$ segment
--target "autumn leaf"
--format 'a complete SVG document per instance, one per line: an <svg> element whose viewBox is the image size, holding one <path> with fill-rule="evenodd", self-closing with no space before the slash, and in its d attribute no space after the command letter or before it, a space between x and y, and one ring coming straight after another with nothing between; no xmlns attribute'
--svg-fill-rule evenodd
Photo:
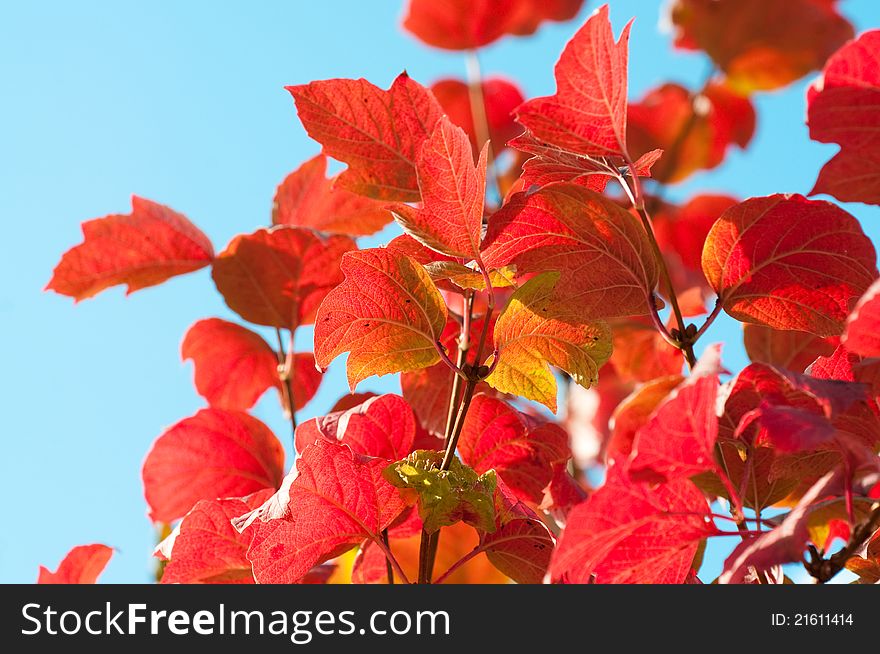
<svg viewBox="0 0 880 654"><path fill-rule="evenodd" d="M715 534L717 530L709 519L709 507L704 497L689 480L679 479L655 488L630 481L620 465L609 468L607 483L583 503L573 509L552 558L550 573L554 580L564 578L571 583L655 583L673 584L682 583L688 576L701 540Z"/></svg>
<svg viewBox="0 0 880 654"><path fill-rule="evenodd" d="M350 352L347 364L348 379L351 390L361 381L369 376L417 370L440 361L435 346L446 324L447 312L442 298L427 273L416 260L387 249L378 248L347 253L340 264L346 280L327 295L318 312L314 337L316 363L324 369L342 352Z"/></svg>
<svg viewBox="0 0 880 654"><path fill-rule="evenodd" d="M475 167L473 161L472 150L465 132L444 116L438 121L432 134L423 144L416 161L416 170L423 204L417 208L403 204L393 205L391 209L395 218L405 232L426 246L449 256L475 259L479 257L486 182L486 171L488 146L483 147Z"/></svg>
<svg viewBox="0 0 880 654"><path fill-rule="evenodd" d="M566 461L570 456L567 433L555 423L541 423L518 411L503 400L479 394L474 396L464 422L458 446L462 460L480 474L493 468L515 497L536 504L542 501L544 488L551 482L553 474L553 464Z"/></svg>
<svg viewBox="0 0 880 654"><path fill-rule="evenodd" d="M82 224L84 242L65 252L45 289L73 297L77 302L93 296L105 289L116 285L127 284L126 294L161 283L172 277L197 270L210 264L214 256L213 248L207 237L184 216L165 206L137 196L132 196L132 213L111 215L87 221Z"/></svg>
<svg viewBox="0 0 880 654"><path fill-rule="evenodd" d="M454 457L448 470L441 470L440 465L445 455L442 451L426 450L417 450L405 458L389 465L383 473L385 478L395 487L415 492L418 498L419 514L423 523L423 529L429 534L460 521L489 532L495 529L494 495L496 487L495 471L491 470L479 475L470 467Z"/></svg>
<svg viewBox="0 0 880 654"><path fill-rule="evenodd" d="M197 391L213 407L243 411L251 408L267 389L274 387L281 391L277 354L260 335L240 325L217 318L199 320L189 328L180 347L183 360L192 359L195 366L195 383ZM309 353L295 353L293 361L292 385L296 411L300 409L314 396L321 381L321 375L315 368L313 355Z"/></svg>
<svg viewBox="0 0 880 654"><path fill-rule="evenodd" d="M627 120L627 141L633 158L660 148L664 154L651 169L651 176L665 183L674 183L682 181L698 170L715 168L722 163L729 148L735 145L742 149L747 148L755 129L755 111L749 99L736 94L723 85L712 82L699 92L692 92L679 84L668 83L647 92L641 100L629 104Z"/></svg>
<svg viewBox="0 0 880 654"><path fill-rule="evenodd" d="M391 214L382 203L334 186L336 177L328 179L326 175L327 159L322 153L305 162L286 177L276 190L272 213L272 224L305 227L321 232L352 236L363 236L376 233L392 220Z"/></svg>
<svg viewBox="0 0 880 654"><path fill-rule="evenodd" d="M635 318L628 320L612 321L613 348L610 360L620 379L647 382L658 377L680 374L683 363L681 352L666 341L649 320Z"/></svg>
<svg viewBox="0 0 880 654"><path fill-rule="evenodd" d="M487 45L507 34L526 35L533 33L543 21L565 21L575 17L582 5L584 0L410 0L403 21L404 28L428 45L449 50L468 50Z"/></svg>
<svg viewBox="0 0 880 654"><path fill-rule="evenodd" d="M797 372L803 372L817 357L831 355L840 339L836 337L822 338L806 332L774 329L760 325L745 323L743 327L743 338L746 352L752 362L763 363L788 369Z"/></svg>
<svg viewBox="0 0 880 654"><path fill-rule="evenodd" d="M160 583L253 584L254 580L251 565L245 556L255 529L251 526L240 533L232 526L232 520L258 507L274 493L274 488L268 488L245 497L199 501L184 517L172 533L157 546L154 555L166 562Z"/></svg>
<svg viewBox="0 0 880 654"><path fill-rule="evenodd" d="M268 487L277 488L283 476L284 452L282 445L265 424L243 412L209 408L179 422L164 432L154 443L144 462L142 473L145 493L152 521L169 523L185 515L199 500L229 497L241 497Z"/></svg>
<svg viewBox="0 0 880 654"><path fill-rule="evenodd" d="M736 319L780 329L805 331L824 337L839 335L851 307L877 276L875 249L854 217L831 203L809 200L799 195L777 195L749 199L726 211L713 226L706 240L702 261L706 278L717 293L725 311Z"/></svg>
<svg viewBox="0 0 880 654"><path fill-rule="evenodd" d="M657 408L684 379L680 374L655 378L642 384L618 404L611 418L612 428L611 435L605 450L607 461L614 463L623 463L631 457L636 435L647 422Z"/></svg>
<svg viewBox="0 0 880 654"><path fill-rule="evenodd" d="M880 122L877 109L880 100L880 30L872 30L863 34L857 39L845 45L828 60L821 78L812 84L807 94L808 118L811 139L825 143L838 143L842 148L822 169L810 194L827 193L844 202L854 201L880 205L880 176L877 172L880 161L880 138L876 135Z"/></svg>
<svg viewBox="0 0 880 654"><path fill-rule="evenodd" d="M508 141L518 135L522 130L512 117L513 110L524 102L524 98L518 86L511 81L500 77L486 77L479 88L483 98L488 129L488 136L493 150L496 155L504 149ZM430 88L433 94L452 123L462 128L470 140L476 158L484 144L479 142L471 107L471 89L465 82L455 79L443 79L434 83Z"/></svg>
<svg viewBox="0 0 880 654"><path fill-rule="evenodd" d="M399 492L382 477L382 470L388 465L386 460L358 455L345 445L337 444L321 439L301 453L292 472L288 474L280 490L262 507L236 520L236 528L242 530L255 524L254 536L247 555L258 583L297 583L315 566L337 556L366 540L379 541L381 532L392 524L408 505Z"/></svg>
<svg viewBox="0 0 880 654"><path fill-rule="evenodd" d="M556 95L531 99L516 110L516 118L538 139L577 154L600 156L626 156L627 58L630 22L624 29L618 42L614 41L607 5L602 5L567 44L555 67Z"/></svg>
<svg viewBox="0 0 880 654"><path fill-rule="evenodd" d="M549 366L554 366L567 372L575 383L587 388L597 381L598 370L611 354L611 331L604 322L585 322L577 309L567 305L564 297L554 292L559 277L558 273L547 272L536 276L516 291L497 320L494 332L494 340L497 356L494 370L485 382L502 392L515 394L541 403L556 412L556 380Z"/></svg>
<svg viewBox="0 0 880 654"><path fill-rule="evenodd" d="M416 432L416 422L412 409L400 395L386 394L372 397L358 405L343 411L338 411L314 418L302 423L297 427L295 440L296 450L300 453L319 439L346 444L357 454L395 460L404 459L412 450Z"/></svg>
<svg viewBox="0 0 880 654"><path fill-rule="evenodd" d="M675 45L680 48L704 50L725 74L730 85L744 94L758 90L771 90L784 86L821 67L832 53L853 35L853 27L837 12L836 0L675 0L671 7L671 21L676 30Z"/></svg>
<svg viewBox="0 0 880 654"><path fill-rule="evenodd" d="M562 274L556 290L585 320L640 315L649 313L649 299L657 283L659 272L647 235L636 217L612 201L583 187L572 184L553 184L531 194L519 193L510 198L503 208L491 216L488 231L484 241L483 262L492 269L514 264L519 274L547 271L558 271Z"/></svg>
<svg viewBox="0 0 880 654"><path fill-rule="evenodd" d="M103 544L93 544L74 547L64 558L55 572L51 572L45 566L40 566L37 584L95 584L113 554L113 549Z"/></svg>
<svg viewBox="0 0 880 654"><path fill-rule="evenodd" d="M364 80L334 79L287 87L295 101L299 117L310 137L320 143L324 154L349 165L338 177L334 186L371 198L388 201L416 202L420 199L414 163L422 144L430 135L443 112L436 100L426 89L403 73L395 79L389 90L385 91Z"/></svg>
<svg viewBox="0 0 880 654"><path fill-rule="evenodd" d="M217 288L229 307L247 321L257 324L288 329L313 322L316 309L326 294L343 280L339 268L342 256L356 247L350 237L332 236L325 238L306 228L278 226L270 229L261 229L251 234L236 236L214 262L212 275Z"/></svg>
<svg viewBox="0 0 880 654"><path fill-rule="evenodd" d="M842 341L849 351L865 356L872 357L880 357L880 296L880 278L872 283L859 300L848 317Z"/></svg>

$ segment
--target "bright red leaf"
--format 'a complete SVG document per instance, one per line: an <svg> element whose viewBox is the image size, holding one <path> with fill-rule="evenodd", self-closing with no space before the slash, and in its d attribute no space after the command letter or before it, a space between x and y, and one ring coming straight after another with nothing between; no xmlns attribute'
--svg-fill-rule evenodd
<svg viewBox="0 0 880 654"><path fill-rule="evenodd" d="M493 468L515 497L537 504L541 502L544 489L551 481L553 474L553 464L567 461L570 456L567 433L555 423L540 423L520 412L501 399L476 394L471 404L465 420L458 445L462 460L480 474Z"/></svg>
<svg viewBox="0 0 880 654"><path fill-rule="evenodd" d="M261 336L242 326L217 318L212 318L198 321L190 327L185 336L181 348L181 355L184 360L192 359L195 366L195 383L197 391L213 407L237 410L246 410L252 407L268 388L274 387L281 391L277 354ZM297 352L294 356L292 384L296 410L302 408L314 395L323 377L315 368L313 354Z"/></svg>
<svg viewBox="0 0 880 654"><path fill-rule="evenodd" d="M681 48L704 50L725 74L730 84L742 92L779 88L821 67L829 56L853 35L853 27L837 12L836 0L675 0L671 7L671 18L676 30L675 45Z"/></svg>
<svg viewBox="0 0 880 654"><path fill-rule="evenodd" d="M486 120L488 124L488 136L494 153L500 153L506 146L508 141L519 134L523 130L514 120L512 113L524 100L522 93L516 84L506 79L498 77L488 77L482 81L481 91L485 107ZM431 90L451 122L463 129L470 139L474 155L478 155L484 144L479 142L471 109L470 87L464 82L454 79L444 79L436 82L431 86Z"/></svg>
<svg viewBox="0 0 880 654"><path fill-rule="evenodd" d="M577 306L583 320L648 314L650 297L658 280L658 268L644 229L637 218L614 202L583 187L572 184L553 184L531 194L517 193L491 218L484 244L483 261L493 269L513 264L519 273L553 270L563 273L556 289L572 306Z"/></svg>
<svg viewBox="0 0 880 654"><path fill-rule="evenodd" d="M380 200L410 202L419 200L415 163L419 150L443 112L433 95L403 72L386 92L363 79L334 79L287 87L295 101L299 117L309 135L323 146L323 153L347 164L348 168L339 175L334 184L346 190Z"/></svg>
<svg viewBox="0 0 880 654"><path fill-rule="evenodd" d="M312 567L337 556L366 540L380 542L380 533L394 522L407 506L399 491L383 478L382 472L388 463L385 459L365 457L355 453L347 446L321 439L303 451L278 493L263 506L235 523L238 529L246 529L251 523L256 525L255 534L247 555L252 564L255 578L260 583L294 583L302 579Z"/></svg>
<svg viewBox="0 0 880 654"><path fill-rule="evenodd" d="M684 379L680 374L651 379L640 386L617 405L612 417L613 428L606 449L606 457L609 462L620 463L627 461L631 456L636 435L645 424L657 408Z"/></svg>
<svg viewBox="0 0 880 654"><path fill-rule="evenodd" d="M715 534L717 530L709 519L709 507L704 497L689 480L681 479L652 488L647 485L630 481L621 465L610 466L606 483L585 502L572 510L553 556L549 572L554 580L563 578L572 583L660 583L670 584L682 583L689 574L701 540Z"/></svg>
<svg viewBox="0 0 880 654"><path fill-rule="evenodd" d="M444 116L438 121L432 134L423 144L416 159L416 168L422 203L420 207L400 204L391 207L396 220L408 234L431 249L450 256L474 259L479 257L486 182L486 171L488 146L483 147L475 167L472 150L465 132Z"/></svg>
<svg viewBox="0 0 880 654"><path fill-rule="evenodd" d="M410 0L403 21L403 27L428 45L449 50L468 50L487 45L507 34L526 35L533 33L543 21L565 21L575 17L582 5L584 0Z"/></svg>
<svg viewBox="0 0 880 654"><path fill-rule="evenodd" d="M416 260L388 249L378 248L347 253L341 264L346 280L327 295L318 312L314 337L316 363L324 369L342 352L350 352L347 364L348 381L352 391L361 380L369 376L415 370L429 366L439 361L435 345L447 323L446 306L428 274Z"/></svg>
<svg viewBox="0 0 880 654"><path fill-rule="evenodd" d="M808 122L812 139L825 143L838 143L842 148L822 169L811 193L827 193L842 201L857 201L880 205L880 175L877 171L880 160L880 138L877 134L880 127L880 114L877 110L880 97L880 29L865 33L843 47L828 60L823 76L811 86L808 92Z"/></svg>
<svg viewBox="0 0 880 654"><path fill-rule="evenodd" d="M531 99L517 109L517 120L539 140L577 154L599 156L626 156L627 66L627 50L631 22L625 27L618 42L614 41L607 5L602 5L567 44L555 68L556 95Z"/></svg>
<svg viewBox="0 0 880 654"><path fill-rule="evenodd" d="M326 294L343 280L339 267L343 255L356 247L350 237L332 236L325 238L306 228L279 226L269 229L261 229L251 234L236 236L214 262L212 275L216 286L229 307L247 321L257 324L289 329L313 322L316 309Z"/></svg>
<svg viewBox="0 0 880 654"><path fill-rule="evenodd" d="M778 330L760 325L745 323L743 327L743 338L746 352L752 362L763 363L788 369L797 372L802 372L818 357L832 354L840 339L836 337L822 338L806 332Z"/></svg>
<svg viewBox="0 0 880 654"><path fill-rule="evenodd" d="M163 205L133 195L131 214L114 214L82 223L84 242L65 252L46 288L79 301L93 296L111 286L126 284L128 293L159 284L172 277L197 270L210 264L214 256L213 248L207 237L184 216Z"/></svg>
<svg viewBox="0 0 880 654"><path fill-rule="evenodd" d="M412 410L404 399L398 395L387 394L373 397L354 407L308 420L297 427L295 442L297 452L302 452L319 439L346 444L356 453L368 456L379 457L394 461L404 458L412 451L416 432L416 421Z"/></svg>
<svg viewBox="0 0 880 654"><path fill-rule="evenodd" d="M103 544L94 544L74 547L64 558L55 572L51 572L42 565L39 570L38 584L94 584L106 566L113 553L113 549Z"/></svg>
<svg viewBox="0 0 880 654"><path fill-rule="evenodd" d="M710 284L719 296L725 311L736 319L780 329L807 331L823 337L839 335L851 307L877 276L874 247L855 218L838 207L827 202L809 200L799 195L777 195L749 199L726 211L717 221L708 235L703 253L703 269Z"/></svg>
<svg viewBox="0 0 880 654"><path fill-rule="evenodd" d="M868 289L862 296L847 319L846 326L842 341L849 351L868 357L880 357L880 278L872 283Z"/></svg>
<svg viewBox="0 0 880 654"><path fill-rule="evenodd" d="M286 177L276 190L272 214L272 224L307 227L321 232L353 236L369 235L383 228L392 218L384 204L335 186L336 177L328 179L326 175L327 159L322 153L305 162Z"/></svg>
<svg viewBox="0 0 880 654"><path fill-rule="evenodd" d="M251 584L255 581L246 554L253 535L253 526L240 533L233 527L232 520L258 507L273 494L275 488L268 488L245 497L198 501L171 534L158 545L154 554L166 562L161 580L162 584L179 583L229 583Z"/></svg>
<svg viewBox="0 0 880 654"><path fill-rule="evenodd" d="M265 424L243 412L211 408L205 409L167 429L154 443L144 462L142 473L145 493L152 521L169 523L185 515L199 500L232 497L241 497L268 487L277 488L283 476L284 452L282 445Z"/></svg>

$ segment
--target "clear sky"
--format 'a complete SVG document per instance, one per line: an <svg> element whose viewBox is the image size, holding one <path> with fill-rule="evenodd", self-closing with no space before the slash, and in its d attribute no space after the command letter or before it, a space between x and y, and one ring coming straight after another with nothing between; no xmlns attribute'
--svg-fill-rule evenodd
<svg viewBox="0 0 880 654"><path fill-rule="evenodd" d="M461 56L424 47L398 28L403 1L178 2L125 3L80 1L6 3L0 23L0 79L5 93L0 108L0 211L4 232L0 271L0 332L3 336L0 480L8 526L0 531L0 582L32 582L41 563L53 568L73 545L102 541L118 549L103 579L112 583L149 581L153 535L142 494L139 468L152 441L163 429L204 405L193 389L191 365L180 362L179 343L188 325L205 316L236 318L224 305L205 270L126 297L117 288L74 307L71 299L41 292L62 252L81 240L81 220L130 210L131 193L162 202L186 214L210 236L218 252L233 235L267 225L274 187L289 172L320 149L306 135L283 86L334 77L363 77L385 88L403 68L425 85L442 76L464 76ZM779 192L808 192L820 168L836 148L811 142L804 127L806 80L779 92L758 97L758 133L747 153L732 152L722 169L697 175L669 195L681 199L698 190L724 191L744 198ZM636 14L630 48L630 95L637 98L650 86L669 79L694 86L708 68L703 55L673 52L669 34L658 28L661 2L650 0L613 0L610 15L617 31ZM532 39L507 38L484 50L484 72L504 74L519 82L528 96L553 93L552 67L567 40L599 2L590 0L576 21L546 26ZM342 359L334 364L316 399L300 414L303 419L327 410L344 389ZM725 351L727 366L736 370L744 364L739 328L727 319L718 321L706 339L731 342ZM880 1L844 0L840 6L859 31L880 25ZM267 394L255 410L287 444L289 436L274 397ZM861 219L870 236L880 238L880 209L857 204L843 206ZM370 380L360 389L392 391L393 382ZM311 331L300 330L299 349L310 349Z"/></svg>

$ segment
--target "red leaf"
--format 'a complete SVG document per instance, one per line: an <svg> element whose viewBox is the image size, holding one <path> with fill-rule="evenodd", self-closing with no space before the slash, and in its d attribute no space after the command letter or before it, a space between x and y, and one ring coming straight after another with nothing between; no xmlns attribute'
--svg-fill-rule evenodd
<svg viewBox="0 0 880 654"><path fill-rule="evenodd" d="M613 348L610 360L621 379L646 382L659 377L680 374L683 363L681 352L668 343L648 320L632 319L624 321L612 323L613 339Z"/></svg>
<svg viewBox="0 0 880 654"><path fill-rule="evenodd" d="M191 509L172 533L157 546L155 556L167 561L161 580L162 584L179 583L232 583L251 584L255 581L246 554L252 537L253 526L240 533L232 526L232 520L258 507L273 494L274 489L268 488L245 497L213 500L201 500Z"/></svg>
<svg viewBox="0 0 880 654"><path fill-rule="evenodd" d="M565 21L575 17L584 0L410 0L403 23L404 28L428 45L449 50L471 50L488 44L507 34L526 35L533 33L544 20Z"/></svg>
<svg viewBox="0 0 880 654"><path fill-rule="evenodd" d="M583 186L599 193L604 192L608 182L617 172L617 167L604 159L577 154L537 140L531 133L527 132L508 142L510 146L533 156L523 163L520 181L523 190L529 191L538 189L556 182L569 182ZM637 175L650 176L650 167L654 162L651 156L646 155L645 159L636 168ZM617 157L615 163L623 164L623 159ZM656 152L657 158L662 153Z"/></svg>
<svg viewBox="0 0 880 654"><path fill-rule="evenodd" d="M484 146L474 167L471 147L464 131L451 123L445 115L438 121L432 134L421 147L416 162L416 169L423 204L417 208L402 203L391 207L396 220L408 234L431 249L450 256L472 259L479 258L485 191L488 146Z"/></svg>
<svg viewBox="0 0 880 654"><path fill-rule="evenodd" d="M190 327L185 336L181 348L183 360L192 359L195 365L195 384L199 393L213 407L237 410L246 410L252 407L268 388L274 387L281 391L277 354L262 337L242 326L217 318L212 318L198 321ZM294 390L295 407L298 411L313 397L323 377L315 368L313 355L309 353L296 353L294 357L292 386Z"/></svg>
<svg viewBox="0 0 880 654"><path fill-rule="evenodd" d="M714 452L718 431L718 419L716 415L716 401L719 379L715 376L706 376L690 380L681 386L655 411L650 419L636 433L633 445L630 473L633 479L641 479L664 482L672 479L687 478L716 468Z"/></svg>
<svg viewBox="0 0 880 654"><path fill-rule="evenodd" d="M481 89L489 131L488 135L493 151L498 155L506 146L508 141L519 134L523 129L513 120L512 111L524 101L522 93L516 84L501 77L488 77L482 81ZM455 79L445 79L435 82L431 87L431 91L452 123L464 129L470 140L475 157L484 144L479 142L471 109L470 90L466 83Z"/></svg>
<svg viewBox="0 0 880 654"><path fill-rule="evenodd" d="M847 320L845 332L842 341L849 351L868 357L880 357L880 296L880 278L872 283L868 289L859 300Z"/></svg>
<svg viewBox="0 0 880 654"><path fill-rule="evenodd" d="M806 332L777 330L760 325L744 324L743 329L745 349L751 361L789 369L796 372L803 372L817 357L831 355L840 339L836 337L822 338Z"/></svg>
<svg viewBox="0 0 880 654"><path fill-rule="evenodd" d="M614 41L607 5L602 5L567 44L555 68L557 90L556 95L531 99L517 109L517 120L532 132L537 139L578 154L601 156L626 156L627 51L631 22L625 27L618 42Z"/></svg>
<svg viewBox="0 0 880 654"><path fill-rule="evenodd" d="M386 459L364 457L353 452L349 447L321 439L304 450L279 491L260 508L236 521L236 527L243 530L256 522L256 532L247 555L253 566L254 576L259 583L295 583L304 577L312 567L337 556L365 540L380 542L380 533L394 522L407 506L399 491L383 478L382 471L387 465Z"/></svg>
<svg viewBox="0 0 880 654"><path fill-rule="evenodd" d="M483 261L493 269L514 263L519 273L556 270L563 274L555 289L573 306L577 305L584 320L595 318L640 315L648 313L648 299L657 283L658 269L643 227L635 217L612 201L585 188L571 184L554 184L532 194L516 193L504 207L492 216L484 243Z"/></svg>
<svg viewBox="0 0 880 654"><path fill-rule="evenodd" d="M681 48L704 50L725 74L730 84L741 92L779 88L822 66L826 59L854 33L851 25L837 13L836 0L675 0L671 10L672 21L677 29L675 45Z"/></svg>
<svg viewBox="0 0 880 654"><path fill-rule="evenodd" d="M82 223L84 242L67 251L55 269L46 289L81 300L91 297L110 286L127 284L126 294L161 283L172 277L197 270L210 264L214 256L213 248L207 237L184 216L167 207L133 195L131 214L115 214Z"/></svg>
<svg viewBox="0 0 880 654"><path fill-rule="evenodd" d="M412 410L404 399L397 395L388 394L369 398L360 405L309 420L297 426L295 444L298 452L302 452L319 439L346 444L357 454L383 458L394 461L405 458L412 450L416 432L416 421Z"/></svg>
<svg viewBox="0 0 880 654"><path fill-rule="evenodd" d="M113 549L103 544L93 544L74 547L60 563L57 571L53 572L41 565L39 571L38 584L94 584L112 556Z"/></svg>
<svg viewBox="0 0 880 654"><path fill-rule="evenodd" d="M808 91L808 122L811 138L824 143L838 143L842 148L822 169L811 194L827 193L842 201L856 201L880 205L880 175L877 171L880 160L880 138L877 134L880 124L877 108L880 98L880 30L871 30L839 49L827 62L823 75Z"/></svg>
<svg viewBox="0 0 880 654"><path fill-rule="evenodd" d="M502 400L482 395L475 395L466 417L459 441L459 450L462 460L480 474L493 468L517 498L535 503L541 503L544 488L550 483L553 473L553 464L566 461L570 456L567 433L555 423L539 423L518 411Z"/></svg>
<svg viewBox="0 0 880 654"><path fill-rule="evenodd" d="M693 93L679 84L667 83L649 91L640 101L629 104L627 140L633 157L659 149L663 149L663 155L652 169L652 177L666 183L680 182L699 169L713 169L723 161L728 148L734 145L744 149L749 143L754 133L756 118L754 108L748 98L737 95L721 84L709 83L700 93Z"/></svg>
<svg viewBox="0 0 880 654"><path fill-rule="evenodd" d="M321 237L309 229L293 227L279 226L269 229L261 229L251 234L236 236L214 262L212 275L216 286L229 307L247 321L257 324L289 329L313 322L316 309L326 294L343 280L339 267L343 255L356 247L350 238L342 236Z"/></svg>
<svg viewBox="0 0 880 654"><path fill-rule="evenodd" d="M303 164L285 178L276 191L272 214L272 225L282 225L308 227L321 232L354 236L370 235L379 230L391 221L391 214L381 203L350 192L342 188L334 188L335 178L326 178L327 159L322 153Z"/></svg>
<svg viewBox="0 0 880 654"><path fill-rule="evenodd" d="M831 472L820 479L801 499L795 507L776 528L756 538L745 540L737 546L725 562L724 570L718 580L719 584L742 583L749 571L750 566L762 571L775 565L802 560L809 539L808 520L810 506L816 501L836 492L841 484L841 474Z"/></svg>
<svg viewBox="0 0 880 654"><path fill-rule="evenodd" d="M420 199L414 164L419 150L443 112L440 106L428 90L402 73L386 92L365 80L334 79L287 87L295 101L299 117L310 137L321 143L323 153L349 165L336 179L336 185L346 190L380 200L414 202Z"/></svg>
<svg viewBox="0 0 880 654"><path fill-rule="evenodd" d="M564 578L572 583L658 583L672 584L682 583L688 576L701 540L716 533L716 529L709 519L709 507L704 497L690 481L681 479L653 488L629 480L619 465L609 468L607 482L585 502L572 510L551 561L550 574L554 580Z"/></svg>
<svg viewBox="0 0 880 654"><path fill-rule="evenodd" d="M644 383L618 405L612 416L613 428L606 450L606 456L609 462L622 463L629 459L632 453L633 445L637 433L646 423L657 408L684 379L681 374L658 378Z"/></svg>
<svg viewBox="0 0 880 654"><path fill-rule="evenodd" d="M706 277L719 296L725 311L736 319L780 329L807 331L823 337L839 335L851 306L877 276L875 249L854 217L831 203L809 200L799 195L778 195L747 200L725 212L714 225L707 238L702 261Z"/></svg>
<svg viewBox="0 0 880 654"><path fill-rule="evenodd" d="M544 496L538 508L549 513L557 523L563 526L571 509L582 502L587 498L587 490L575 479L569 474L567 462L554 464L553 469L553 476L549 484L544 490Z"/></svg>
<svg viewBox="0 0 880 654"><path fill-rule="evenodd" d="M199 500L243 496L268 487L277 487L283 475L284 452L281 444L265 424L243 412L211 408L202 410L168 429L154 443L144 462L142 473L146 498L150 508L150 517L155 522L171 522L185 515Z"/></svg>

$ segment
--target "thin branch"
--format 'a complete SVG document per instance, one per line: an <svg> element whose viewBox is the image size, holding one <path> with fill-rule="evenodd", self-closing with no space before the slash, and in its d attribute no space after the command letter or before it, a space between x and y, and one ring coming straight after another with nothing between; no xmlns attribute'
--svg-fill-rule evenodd
<svg viewBox="0 0 880 654"><path fill-rule="evenodd" d="M387 560L404 584L409 584L411 583L395 557L388 546L381 540L372 541L378 546L385 556Z"/></svg>
<svg viewBox="0 0 880 654"><path fill-rule="evenodd" d="M276 333L278 345L277 355L278 363L278 372L281 382L282 398L284 409L291 424L292 442L295 449L295 435L297 426L294 387L292 382L293 368L293 332L291 331L289 336L287 349L284 347L281 329L276 327Z"/></svg>
<svg viewBox="0 0 880 654"><path fill-rule="evenodd" d="M390 559L386 557L386 574L389 586L394 584L394 569ZM388 533L388 529L383 529L381 532L381 539L386 549L390 552L390 545Z"/></svg>
<svg viewBox="0 0 880 654"><path fill-rule="evenodd" d="M840 550L827 559L823 558L814 545L809 545L810 561L804 561L804 566L811 576L815 578L817 583L822 584L826 583L843 570L848 560L863 547L865 543L880 527L880 503L876 503L873 508L871 514L861 523L853 528L848 543Z"/></svg>
<svg viewBox="0 0 880 654"><path fill-rule="evenodd" d="M468 378L464 373L449 357L443 345L438 341L434 341L435 350L436 350L442 362L443 362L449 367L452 372L466 380Z"/></svg>

